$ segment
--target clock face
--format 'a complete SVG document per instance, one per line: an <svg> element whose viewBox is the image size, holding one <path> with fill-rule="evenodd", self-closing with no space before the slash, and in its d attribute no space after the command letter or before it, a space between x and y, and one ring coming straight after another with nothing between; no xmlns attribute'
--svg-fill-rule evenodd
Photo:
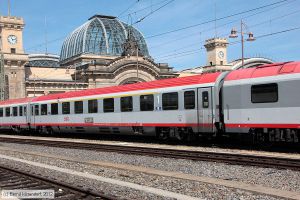
<svg viewBox="0 0 300 200"><path fill-rule="evenodd" d="M9 35L8 38L8 42L11 44L16 44L17 42L17 37L14 35Z"/></svg>
<svg viewBox="0 0 300 200"><path fill-rule="evenodd" d="M224 58L224 52L223 51L219 51L218 54L219 59L220 58Z"/></svg>

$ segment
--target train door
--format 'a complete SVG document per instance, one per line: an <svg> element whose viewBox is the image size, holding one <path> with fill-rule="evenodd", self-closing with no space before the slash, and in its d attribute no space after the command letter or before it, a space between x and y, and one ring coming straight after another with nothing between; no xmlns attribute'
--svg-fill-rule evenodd
<svg viewBox="0 0 300 200"><path fill-rule="evenodd" d="M37 114L36 112L37 108L35 107L39 105L36 104L30 104L30 108L31 122L32 125L35 126L36 118L36 114Z"/></svg>
<svg viewBox="0 0 300 200"><path fill-rule="evenodd" d="M204 132L209 133L213 132L213 114L212 95L212 87L207 87L203 88L199 88L197 89L198 97L197 95L198 107L198 122L199 132Z"/></svg>
<svg viewBox="0 0 300 200"><path fill-rule="evenodd" d="M30 104L26 104L24 107L24 112L23 110L25 117L26 115L26 123L29 124L31 123L31 115L30 108Z"/></svg>

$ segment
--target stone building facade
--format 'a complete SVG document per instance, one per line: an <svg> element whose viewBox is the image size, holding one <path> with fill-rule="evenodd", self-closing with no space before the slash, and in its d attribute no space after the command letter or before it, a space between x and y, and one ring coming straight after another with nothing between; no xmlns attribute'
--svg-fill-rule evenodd
<svg viewBox="0 0 300 200"><path fill-rule="evenodd" d="M28 61L28 55L24 53L22 35L23 35L24 21L23 19L18 17L4 16L0 16L0 47L1 57L3 61L4 66L2 66L4 71L3 78L0 84L3 89L2 94L3 98L8 99L21 98L26 96L25 91L25 65Z"/></svg>

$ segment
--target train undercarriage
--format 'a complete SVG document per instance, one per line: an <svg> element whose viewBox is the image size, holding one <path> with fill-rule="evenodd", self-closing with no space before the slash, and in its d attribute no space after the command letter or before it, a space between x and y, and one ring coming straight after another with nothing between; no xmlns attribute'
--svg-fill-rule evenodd
<svg viewBox="0 0 300 200"><path fill-rule="evenodd" d="M149 127L136 126L123 128L121 127L102 127L95 127L98 129L90 129L87 127L58 127L44 126L30 127L10 126L9 129L18 134L22 134L24 132L29 132L37 134L45 135L49 135L63 133L68 133L97 134L110 134L129 135L154 136L160 140L166 141L167 140L189 141L204 140L221 140L224 138L240 141L249 142L256 145L266 144L283 143L293 143L295 144L300 143L300 129L291 129L269 128L250 128L248 133L228 133L219 130L216 134L208 133L200 133L194 132L192 127L152 127L150 130ZM99 132L95 132L95 130L99 130ZM123 133L122 130L126 130Z"/></svg>

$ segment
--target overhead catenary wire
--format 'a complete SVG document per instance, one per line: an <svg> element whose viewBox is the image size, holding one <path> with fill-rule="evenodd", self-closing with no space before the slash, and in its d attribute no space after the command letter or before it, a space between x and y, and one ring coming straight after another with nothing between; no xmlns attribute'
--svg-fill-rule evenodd
<svg viewBox="0 0 300 200"><path fill-rule="evenodd" d="M136 0L131 4L129 5L131 6L129 6L119 14L118 13L118 17L119 17L125 13L131 8L134 6L136 6L134 5L140 1L141 0Z"/></svg>
<svg viewBox="0 0 300 200"><path fill-rule="evenodd" d="M283 30L275 32L269 33L270 34L265 34L257 36L255 37L258 39L280 34L293 31L298 30L300 29L300 25L299 27L296 27ZM200 49L196 49L192 51L181 52L181 54L187 53L195 53L205 48L198 48ZM169 56L166 58L161 59L160 61L165 60L167 60L177 58L177 56L175 56L179 54L176 54L174 57ZM241 43L241 41L237 40L239 41L235 41L228 44L229 45L235 45ZM249 42L246 40L244 40L244 42ZM179 56L182 57L182 56L183 55ZM186 54L188 55L190 54Z"/></svg>
<svg viewBox="0 0 300 200"><path fill-rule="evenodd" d="M295 14L300 12L300 9L295 11L290 12L290 11L286 14L278 16L275 17L261 22L253 25L248 26L251 28L259 26L269 22L270 20L274 21L275 20L281 19L288 16ZM170 54L171 52L178 53L178 50L180 50L185 49L189 47L194 46L201 44L203 44L204 46L205 40L204 40L199 43L195 43L187 45L178 49L171 51L167 53L166 52L166 56L171 55L173 54ZM219 35L221 37L227 36L228 35L226 32L225 34ZM162 57L165 57L163 53Z"/></svg>
<svg viewBox="0 0 300 200"><path fill-rule="evenodd" d="M161 6L153 11L152 11L146 15L135 22L132 24L134 25L141 22L148 17L159 10L166 6L176 0L171 0L169 1L165 4Z"/></svg>
<svg viewBox="0 0 300 200"><path fill-rule="evenodd" d="M282 4L280 5L276 5L285 2L292 2L296 0L291 1L289 0L281 0L283 1L276 2L272 4L270 4L263 6L255 8L245 11L226 16L228 19L229 17L227 16L237 16L244 13L250 12L255 10L264 8L269 7L273 5L282 6ZM26 50L30 50L38 48L43 48L41 47L45 46L45 42L37 45L32 46L28 48L26 48ZM60 41L65 39L65 36L64 36L54 39L47 42L48 45L52 43ZM141 0L138 0L134 2L134 4L131 4L127 9L122 12L124 12L123 15L126 12L137 3ZM222 25L221 26L217 26L217 28L221 27L226 25L230 23L227 23ZM147 37L145 39L153 37L151 36ZM269 10L271 10L277 7L274 7ZM214 22L215 19L214 19L210 22ZM203 30L205 31L201 31L202 33L207 30ZM220 20L220 18L219 18L215 20ZM168 0L164 1L162 2L168 2L166 1ZM225 17L221 17L224 18L225 20ZM263 12L265 11L260 11ZM229 22L232 23L234 22ZM207 23L209 23L208 21Z"/></svg>
<svg viewBox="0 0 300 200"><path fill-rule="evenodd" d="M146 10L150 8L152 8L157 5L159 5L168 1L169 0L164 0L157 3L153 4L152 4L149 6L147 6L143 8L127 14L125 15L130 15L136 14L142 11ZM125 13L121 15L118 17L124 16L125 14Z"/></svg>
<svg viewBox="0 0 300 200"><path fill-rule="evenodd" d="M214 29L214 27L210 27L210 28L195 32L194 33L179 37L178 37L175 39L170 40L163 43L152 46L151 47L151 48L165 46L163 45L167 45L173 42L177 42L179 40L186 39L184 38L189 38L190 36L197 35L200 33L203 34L205 32L206 32L210 31ZM248 15L243 17L243 19L246 19L263 13L271 11L284 5L286 5L296 1L297 0L292 0L294 1L290 1L284 4L278 5L268 9L257 12L253 14ZM239 18L226 23L220 25L215 28L220 28L230 24L232 24L236 22L240 22L240 18ZM287 15L293 14L295 13L292 13L294 12L290 13ZM222 36L221 34L220 36Z"/></svg>
<svg viewBox="0 0 300 200"><path fill-rule="evenodd" d="M176 32L187 29L195 27L206 24L211 23L213 22L222 20L236 16L244 14L258 10L275 5L285 2L289 1L287 0L282 0L270 4L266 4L266 5L250 9L240 12L232 14L225 16L210 20L195 24L172 30L157 34L146 37L146 39L148 39L161 36L164 35Z"/></svg>

